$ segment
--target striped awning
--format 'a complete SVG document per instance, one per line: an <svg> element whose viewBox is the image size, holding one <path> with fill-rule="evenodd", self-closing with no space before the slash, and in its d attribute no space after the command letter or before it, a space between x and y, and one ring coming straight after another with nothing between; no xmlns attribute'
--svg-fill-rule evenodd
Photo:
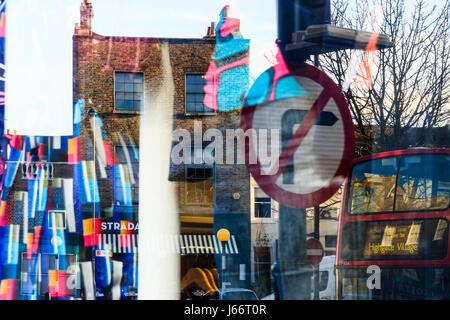
<svg viewBox="0 0 450 320"><path fill-rule="evenodd" d="M226 242L222 243L218 240L216 235L179 235L177 245L177 252L181 254L238 254L239 252L234 235L231 235L230 240Z"/></svg>
<svg viewBox="0 0 450 320"><path fill-rule="evenodd" d="M154 239L150 244L152 250L157 252L164 253L162 252L177 253L182 255L197 254L240 254L236 243L235 236L231 235L229 241L222 243L219 241L216 235L174 235L172 236L166 236L160 239ZM98 234L98 243L99 250L109 250L113 253L138 253L138 234L132 234L124 235L116 234Z"/></svg>
<svg viewBox="0 0 450 320"><path fill-rule="evenodd" d="M99 246L98 244L100 250L109 250L115 253L137 253L138 241L137 234L128 234L124 235L118 234L98 234L98 240Z"/></svg>

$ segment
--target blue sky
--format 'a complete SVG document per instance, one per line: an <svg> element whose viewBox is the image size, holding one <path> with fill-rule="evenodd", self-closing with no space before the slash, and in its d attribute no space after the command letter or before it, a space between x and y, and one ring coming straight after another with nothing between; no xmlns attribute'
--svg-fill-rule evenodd
<svg viewBox="0 0 450 320"><path fill-rule="evenodd" d="M81 0L7 0L7 46L6 59L7 71L5 129L17 130L17 134L40 135L71 135L72 67L72 37L75 23L79 21ZM189 1L171 0L162 1L150 0L91 0L94 9L93 32L104 35L150 37L203 38L211 21L218 21L220 11L226 4L230 5L230 17L241 18L241 32L245 38L251 39L251 50L250 65L252 76L256 77L269 66L264 55L276 39L276 0L193 0Z"/></svg>

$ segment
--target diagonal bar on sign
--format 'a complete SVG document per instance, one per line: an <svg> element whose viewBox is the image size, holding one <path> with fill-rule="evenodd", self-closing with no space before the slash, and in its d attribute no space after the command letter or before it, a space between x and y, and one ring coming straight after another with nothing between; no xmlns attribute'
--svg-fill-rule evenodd
<svg viewBox="0 0 450 320"><path fill-rule="evenodd" d="M331 97L330 93L324 88L303 120L300 124L292 138L289 141L286 146L282 151L280 156L278 160L278 170L276 174L270 176L270 179L274 184L278 178L283 172L308 133L316 122L319 116L325 107Z"/></svg>

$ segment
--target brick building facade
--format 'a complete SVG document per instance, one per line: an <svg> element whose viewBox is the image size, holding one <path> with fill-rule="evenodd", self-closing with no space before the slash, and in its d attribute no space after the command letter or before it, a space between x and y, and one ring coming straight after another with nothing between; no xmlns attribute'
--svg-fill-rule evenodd
<svg viewBox="0 0 450 320"><path fill-rule="evenodd" d="M0 229L0 278L1 282L0 299L42 300L47 299L136 299L138 292L138 250L139 218L152 209L151 204L140 211L140 199L147 196L140 191L140 169L147 165L139 162L142 133L141 125L145 110L152 110L162 91L170 92L165 105L171 117L169 125L173 133L182 130L194 139L182 150L185 157L191 150L192 158L181 165L167 161L169 176L163 180L175 185L179 234L167 235L163 244L157 242L158 250L166 250L169 243L180 256L180 285L183 295L203 290L208 298L217 297L219 282L223 282L222 257L226 257L226 280L231 287L250 288L250 179L247 167L234 161L205 163L206 142L196 143L195 133L199 132L201 141L207 129L213 129L224 135L231 130L231 144L223 144L222 155L238 153L240 114L239 107L249 82L247 72L249 44L239 33L239 20L226 24L226 7L221 13L221 25L209 27L206 37L193 39L120 37L99 35L92 30L93 8L91 1L83 0L80 10L80 23L76 25L73 37L73 94L74 112L72 136L26 136L6 135L5 172L1 174ZM223 26L232 26L224 43L219 43L214 32ZM216 237L216 231L226 227L231 233L230 240L222 245ZM201 286L192 271L203 269L203 280L208 275L212 287ZM172 137L162 137L156 132L151 141L172 141L172 152L178 141ZM238 46L223 56L223 49L236 34ZM151 157L172 159L154 151ZM240 61L239 68L226 66L236 60ZM205 103L208 90L214 104Z"/></svg>
<svg viewBox="0 0 450 320"><path fill-rule="evenodd" d="M73 37L73 73L74 103L80 99L85 100L84 117L81 124L81 136L91 137L91 141L95 141L88 114L92 108L101 119L107 136L110 149L114 150L124 144L124 139L139 149L141 111L144 103L152 107L152 100L158 93L163 85L162 46L167 44L174 88L173 119L173 130L182 129L188 130L193 138L196 125L200 127L202 133L211 128L218 129L225 135L226 129L239 129L240 111L215 111L205 107L201 110L189 108L188 94L189 89L188 76L205 78L216 43L213 24L205 37L192 39L120 37L99 35L92 31L93 8L90 1L85 1L81 6L81 18ZM190 165L175 166L168 163L171 168L169 179L176 183L179 213L181 242L185 239L184 244L180 244L181 264L181 277L185 275L190 268L200 267L220 270L220 259L215 259L220 250L213 250L216 242L215 234L218 229L225 227L229 229L233 237L233 243L229 244L231 253L227 265L229 275L226 279L235 287L249 287L250 257L250 206L249 173L244 164L215 164L211 166L199 165ZM120 105L119 80L120 75L133 77L134 86L141 76L143 89L139 92L133 92L139 107ZM102 210L106 212L116 201L108 183L102 184L99 178L99 190ZM138 220L138 182L136 181L137 190L133 194L133 215L120 220ZM242 84L242 76L247 77L244 82L248 83L248 75L237 74ZM99 213L102 218L108 217L108 213ZM228 87L232 90L233 84L229 82ZM115 150L115 157L121 156ZM225 143L223 153L227 152ZM207 243L200 244L205 238Z"/></svg>

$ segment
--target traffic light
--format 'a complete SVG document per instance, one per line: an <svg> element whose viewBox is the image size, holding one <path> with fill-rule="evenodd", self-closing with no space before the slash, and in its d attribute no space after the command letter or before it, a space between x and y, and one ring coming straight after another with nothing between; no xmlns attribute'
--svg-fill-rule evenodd
<svg viewBox="0 0 450 320"><path fill-rule="evenodd" d="M296 11L298 14L298 30L306 30L307 27L311 25L330 24L330 0L298 0Z"/></svg>
<svg viewBox="0 0 450 320"><path fill-rule="evenodd" d="M341 50L352 49L366 50L367 45L374 35L370 32L338 27L331 24L331 9L330 0L277 0L278 18L278 44L285 60L299 62L304 61L310 56ZM383 34L376 34L376 47L378 50L388 48L393 45L388 36Z"/></svg>
<svg viewBox="0 0 450 320"><path fill-rule="evenodd" d="M330 24L330 0L278 0L278 37L281 42L286 44L291 42L292 33L299 30L306 30L307 26L314 25Z"/></svg>

